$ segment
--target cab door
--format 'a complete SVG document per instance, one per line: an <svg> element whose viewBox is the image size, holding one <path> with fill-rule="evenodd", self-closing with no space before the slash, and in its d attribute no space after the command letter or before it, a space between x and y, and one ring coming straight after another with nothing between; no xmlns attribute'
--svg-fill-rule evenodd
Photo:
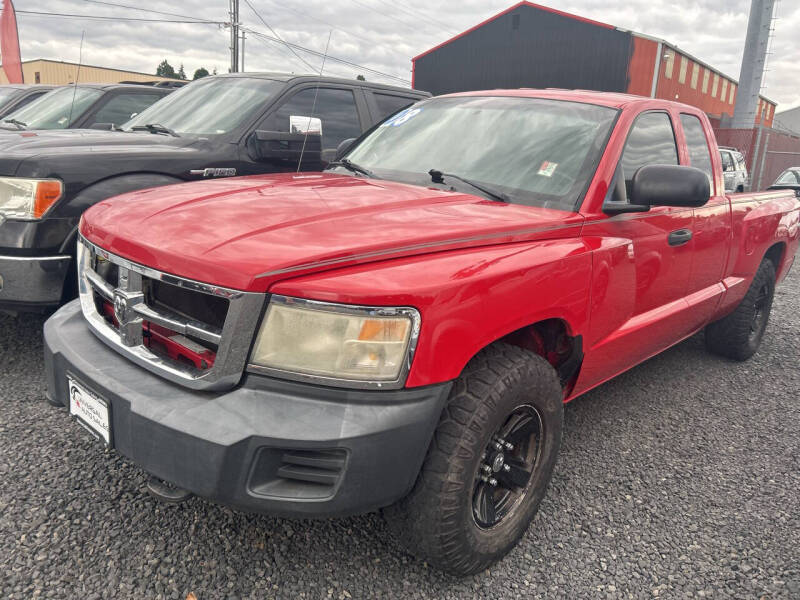
<svg viewBox="0 0 800 600"><path fill-rule="evenodd" d="M730 219L730 200L720 188L719 181L715 181L708 136L712 133L704 128L700 118L694 114L680 113L680 122L687 150L688 164L705 172L710 182L711 196L707 204L694 210L694 226L693 233L694 245L687 298L689 306L687 317L693 328L698 328L705 324L714 313L725 291L722 281L731 245L732 229ZM730 152L722 151L730 157Z"/></svg>
<svg viewBox="0 0 800 600"><path fill-rule="evenodd" d="M689 284L693 245L693 212L691 208L675 207L652 207L649 211L624 213L605 218L589 218L582 233L588 243L599 245L594 252L591 313L589 331L584 347L586 355L575 391L579 393L664 349L691 331L686 321L686 296ZM626 202L633 174L642 166L653 164L680 164L673 118L665 111L651 111L640 114L632 124L617 168L612 200Z"/></svg>

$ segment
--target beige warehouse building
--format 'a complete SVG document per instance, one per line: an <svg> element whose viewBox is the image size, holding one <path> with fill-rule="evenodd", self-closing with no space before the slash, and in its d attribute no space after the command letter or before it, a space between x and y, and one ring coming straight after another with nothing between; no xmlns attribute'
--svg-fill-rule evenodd
<svg viewBox="0 0 800 600"><path fill-rule="evenodd" d="M41 59L22 61L22 67L24 83L31 84L65 85L76 82L78 75L78 63ZM161 77L152 74L94 66L80 64L79 83L101 83L142 82L151 83L164 81L166 82L179 80ZM4 71L0 70L0 84L7 84L8 80Z"/></svg>

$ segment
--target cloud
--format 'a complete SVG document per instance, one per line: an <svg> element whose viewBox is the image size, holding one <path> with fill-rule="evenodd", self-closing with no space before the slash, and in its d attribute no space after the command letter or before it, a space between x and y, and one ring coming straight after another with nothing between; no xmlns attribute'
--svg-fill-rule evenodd
<svg viewBox="0 0 800 600"><path fill-rule="evenodd" d="M513 0L452 0L437 3L420 0L341 0L335 3L324 0L249 0L281 38L323 53L330 33L330 55L409 81L411 76L410 58L509 7ZM176 67L182 63L189 74L200 67L226 72L229 65L229 30L217 25L83 20L20 14L18 18L23 59L46 58L77 62L81 32L85 31L83 63L154 73L156 65L165 58ZM738 78L748 19L749 0L673 0L669 4L646 0L542 0L544 5L665 39L734 78ZM800 2L779 2L763 93L785 108L800 104L800 47L796 33L800 28ZM309 68L281 44L247 35L245 63L247 70L309 72ZM165 18L148 12L112 7L83 0L17 0L16 9L118 17ZM226 1L184 0L180 3L148 0L146 9L183 14L220 22L228 21ZM353 77L363 73L368 79L397 84L401 82L330 60L325 67L326 74ZM255 31L270 33L243 0L240 7L240 22ZM312 66L319 69L321 58L298 52ZM131 0L108 0L133 6Z"/></svg>

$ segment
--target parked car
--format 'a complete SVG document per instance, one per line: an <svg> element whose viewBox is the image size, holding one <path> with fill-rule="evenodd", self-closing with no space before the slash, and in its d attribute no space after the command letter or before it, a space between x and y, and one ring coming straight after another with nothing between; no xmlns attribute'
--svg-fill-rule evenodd
<svg viewBox="0 0 800 600"><path fill-rule="evenodd" d="M122 132L42 131L33 136L28 132L0 136L0 274L6 285L0 287L0 310L49 310L77 293L74 270L75 243L80 215L90 205L123 192L189 180L286 171L320 169L322 157L330 161L342 139L357 136L386 116L429 94L413 90L353 80L279 74L246 74L205 77L178 90L125 124ZM148 93L169 91L143 87Z"/></svg>
<svg viewBox="0 0 800 600"><path fill-rule="evenodd" d="M768 322L775 287L791 268L800 238L800 202L792 191L725 196L719 156L707 115L693 106L635 96L560 90L512 90L463 93L425 100L395 115L367 134L325 172L237 178L138 191L100 202L83 214L78 247L79 298L60 309L45 324L47 396L53 405L64 407L101 441L152 474L151 491L173 501L192 493L242 509L299 517L343 515L384 508L391 528L408 549L441 568L458 574L478 573L510 550L530 525L553 472L562 436L563 404L704 328L708 350L741 361L756 353Z"/></svg>
<svg viewBox="0 0 800 600"><path fill-rule="evenodd" d="M54 86L48 85L32 84L28 85L24 84L8 84L4 85L0 85L0 119L14 111L19 109L36 99L52 90Z"/></svg>
<svg viewBox="0 0 800 600"><path fill-rule="evenodd" d="M800 191L800 166L796 167L792 167L784 171L768 189L770 190L790 188Z"/></svg>
<svg viewBox="0 0 800 600"><path fill-rule="evenodd" d="M57 88L3 117L0 128L7 131L74 129L89 128L104 123L110 128L124 123L174 90L167 88L157 88L152 86L119 84L79 84Z"/></svg>
<svg viewBox="0 0 800 600"><path fill-rule="evenodd" d="M719 151L722 162L722 167L726 192L739 193L749 189L750 183L750 179L743 154L736 149L728 147L720 147Z"/></svg>

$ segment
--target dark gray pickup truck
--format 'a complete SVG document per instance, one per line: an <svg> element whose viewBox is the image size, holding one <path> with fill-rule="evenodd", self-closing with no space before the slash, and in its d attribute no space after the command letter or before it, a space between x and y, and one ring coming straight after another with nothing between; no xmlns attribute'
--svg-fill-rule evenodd
<svg viewBox="0 0 800 600"><path fill-rule="evenodd" d="M333 159L341 142L359 136L385 117L430 94L418 91L354 80L287 75L246 73L207 77L179 89L130 120L118 131L65 130L55 131L22 131L0 135L0 311L47 310L76 295L73 266L78 222L84 209L106 198L134 190L198 179L316 169Z"/></svg>

